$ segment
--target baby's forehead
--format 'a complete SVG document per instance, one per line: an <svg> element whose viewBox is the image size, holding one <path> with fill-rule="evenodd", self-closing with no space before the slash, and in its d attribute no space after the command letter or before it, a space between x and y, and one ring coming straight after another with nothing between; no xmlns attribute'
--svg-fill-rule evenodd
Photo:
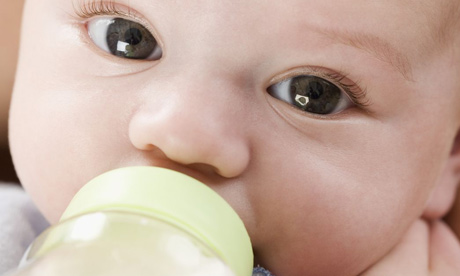
<svg viewBox="0 0 460 276"><path fill-rule="evenodd" d="M346 2L346 4L340 4L334 1L327 1L330 7L336 6L340 7L334 11L342 14L339 19L345 18L343 25L332 23L337 26L347 29L358 29L366 31L380 37L400 50L402 54L406 56L408 60L423 59L428 55L437 53L453 43L460 43L460 0L378 0L374 1L360 0L351 0L355 3Z"/></svg>
<svg viewBox="0 0 460 276"><path fill-rule="evenodd" d="M429 0L425 1L405 1L413 3L407 4L408 7L414 7L418 4L421 16L425 17L426 23L435 47L440 47L448 45L454 41L458 41L460 38L460 0ZM418 11L418 9L414 9L414 13Z"/></svg>
<svg viewBox="0 0 460 276"><path fill-rule="evenodd" d="M400 53L399 57L415 63L426 60L427 56L442 52L446 45L452 45L452 41L460 42L460 0L376 0L372 1L364 0L354 0L342 2L327 0L321 2L306 0L287 0L291 6L297 6L300 10L311 11L304 13L296 13L294 20L288 21L295 23L284 27L291 28L295 25L300 26L295 30L296 37L315 29L332 30L331 40L340 40L340 37L334 37L337 31L361 38L359 47L373 39L365 39L370 37L377 38L381 43L381 49L394 48Z"/></svg>

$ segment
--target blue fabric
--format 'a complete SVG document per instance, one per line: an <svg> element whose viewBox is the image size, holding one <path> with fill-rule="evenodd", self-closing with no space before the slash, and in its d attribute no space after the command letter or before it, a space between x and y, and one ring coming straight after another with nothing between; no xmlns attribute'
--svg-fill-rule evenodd
<svg viewBox="0 0 460 276"><path fill-rule="evenodd" d="M8 271L16 268L25 251L29 245L35 238L39 234L49 225L31 201L29 197L19 185L13 185L2 183L0 185L0 275L4 275Z"/></svg>
<svg viewBox="0 0 460 276"><path fill-rule="evenodd" d="M276 276L272 274L267 270L261 267L255 267L253 270L253 276Z"/></svg>

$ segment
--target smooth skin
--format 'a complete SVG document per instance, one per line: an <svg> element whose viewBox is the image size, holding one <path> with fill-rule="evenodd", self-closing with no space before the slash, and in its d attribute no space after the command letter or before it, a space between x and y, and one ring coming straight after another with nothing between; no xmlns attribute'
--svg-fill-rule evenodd
<svg viewBox="0 0 460 276"><path fill-rule="evenodd" d="M243 219L252 239L257 263L279 276L434 275L459 275L459 243L446 225L438 220L451 208L460 178L460 155L458 134L460 127L460 36L457 21L457 0L427 1L315 1L311 0L265 1L222 0L168 1L134 0L117 2L118 9L126 11L129 3L137 19L125 17L140 22L150 29L164 52L160 60L152 61L129 60L114 56L97 46L88 34L87 23L102 17L77 18L71 0L27 0L25 8L19 66L10 115L10 139L13 158L21 183L50 222L55 223L76 191L97 175L116 168L137 165L160 166L183 172L205 183L225 198ZM361 104L347 104L341 111L331 115L320 115L302 111L268 93L268 88L282 80L305 74L327 78L334 74L344 75L341 81L367 92Z"/></svg>

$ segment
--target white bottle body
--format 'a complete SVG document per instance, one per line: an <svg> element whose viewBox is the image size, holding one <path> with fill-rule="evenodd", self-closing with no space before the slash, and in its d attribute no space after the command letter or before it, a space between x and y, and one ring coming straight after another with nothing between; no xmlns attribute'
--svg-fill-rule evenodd
<svg viewBox="0 0 460 276"><path fill-rule="evenodd" d="M145 276L234 276L234 274L218 255L202 241L189 233L167 222L147 216L127 212L111 211L101 211L82 215L62 222L50 228L37 238L30 248L19 270L10 276L52 276L56 275L79 276L87 275L100 276L124 276L128 275Z"/></svg>

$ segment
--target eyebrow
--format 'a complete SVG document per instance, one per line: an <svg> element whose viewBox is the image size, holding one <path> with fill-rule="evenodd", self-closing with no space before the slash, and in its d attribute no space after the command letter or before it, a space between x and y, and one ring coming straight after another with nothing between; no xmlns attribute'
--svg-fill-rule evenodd
<svg viewBox="0 0 460 276"><path fill-rule="evenodd" d="M408 58L392 45L388 42L379 37L372 34L347 31L340 31L329 29L325 30L320 30L320 33L332 40L340 43L349 46L365 51L372 55L376 58L388 64L397 71L408 81L413 81L412 74L412 67Z"/></svg>

